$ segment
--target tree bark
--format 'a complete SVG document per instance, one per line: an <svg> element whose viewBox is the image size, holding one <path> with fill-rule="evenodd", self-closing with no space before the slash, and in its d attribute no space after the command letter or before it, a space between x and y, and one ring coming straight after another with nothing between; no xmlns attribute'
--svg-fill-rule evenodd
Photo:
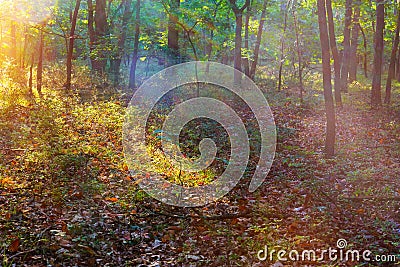
<svg viewBox="0 0 400 267"><path fill-rule="evenodd" d="M341 77L340 73L341 69L341 59L337 48L335 31L334 26L332 7L332 5L331 0L326 0L326 7L328 20L329 42L334 62L334 74L335 72L334 81L334 91L336 106L340 107L342 106L341 91Z"/></svg>
<svg viewBox="0 0 400 267"><path fill-rule="evenodd" d="M325 153L327 157L334 157L335 135L335 114L333 98L332 92L331 75L330 61L329 42L328 31L326 17L325 0L317 0L318 12L318 18L322 56L323 81L324 91L325 106L327 119L326 136L325 145Z"/></svg>
<svg viewBox="0 0 400 267"><path fill-rule="evenodd" d="M258 62L259 53L262 36L264 23L265 21L266 13L267 1L269 0L264 0L262 11L259 23L259 27L258 29L256 41L254 51L254 60L253 60L250 72L250 78L254 80L257 66Z"/></svg>
<svg viewBox="0 0 400 267"><path fill-rule="evenodd" d="M97 44L99 50L98 57L96 64L95 69L101 73L105 71L106 62L105 45L105 38L107 27L106 3L106 0L96 0L95 15L94 14L95 28L95 32L97 39L98 43Z"/></svg>
<svg viewBox="0 0 400 267"><path fill-rule="evenodd" d="M113 70L112 68L114 79L114 84L117 85L119 84L120 70L122 59L125 53L125 47L126 37L128 29L127 28L130 18L132 15L131 4L131 0L122 0L122 4L124 7L124 9L120 34L118 41L118 49L116 57L113 60Z"/></svg>
<svg viewBox="0 0 400 267"><path fill-rule="evenodd" d="M171 58L170 62L168 62L168 66L171 66L179 63L180 52L179 51L179 31L177 21L178 23L178 14L177 14L180 7L180 0L170 0L170 10L169 14L168 33L168 47L170 52Z"/></svg>
<svg viewBox="0 0 400 267"><path fill-rule="evenodd" d="M395 34L392 48L390 61L388 75L386 82L385 98L384 103L386 104L390 104L391 98L391 92L392 80L394 76L395 72L396 57L399 44L400 23L400 9L399 5L397 9L398 10Z"/></svg>
<svg viewBox="0 0 400 267"><path fill-rule="evenodd" d="M285 37L287 26L288 11L290 0L289 0L286 5L285 7L284 16L284 26L283 31L280 42L280 60L278 78L278 89L276 90L280 91L282 88L282 77L283 65L285 57L284 53L285 43Z"/></svg>
<svg viewBox="0 0 400 267"><path fill-rule="evenodd" d="M352 0L346 0L345 8L346 6L344 29L343 51L343 55L341 65L341 80L342 92L348 92L348 74L349 70L350 50L350 40L351 28L350 30L352 15Z"/></svg>
<svg viewBox="0 0 400 267"><path fill-rule="evenodd" d="M42 85L43 67L43 55L44 41L44 37L43 32L44 31L40 30L39 49L39 53L37 71L37 91L40 97L42 97Z"/></svg>
<svg viewBox="0 0 400 267"><path fill-rule="evenodd" d="M363 62L364 75L367 79L368 77L368 69L367 52L367 41L365 33L363 29L359 23L358 25L363 37L363 45L364 49Z"/></svg>
<svg viewBox="0 0 400 267"><path fill-rule="evenodd" d="M106 1L107 0L97 0L94 7L92 0L88 0L88 29L90 44L90 49L91 53L90 57L93 71L94 70L101 73L105 72L106 61L106 57L104 49L105 43L105 38L107 27Z"/></svg>
<svg viewBox="0 0 400 267"><path fill-rule="evenodd" d="M236 0L229 0L232 9L235 15L236 20L235 21L235 39L234 60L234 68L239 71L242 71L242 66L241 68L242 60L241 52L242 46L242 25L243 21L242 20L243 12L250 4L250 0L246 0L245 4L240 8L236 5ZM239 79L238 75L235 75L235 82L240 82Z"/></svg>
<svg viewBox="0 0 400 267"><path fill-rule="evenodd" d="M21 67L22 69L25 68L25 58L27 50L28 42L28 33L27 26L25 26L24 33L24 44L20 54L21 60L20 59L21 63Z"/></svg>
<svg viewBox="0 0 400 267"><path fill-rule="evenodd" d="M249 26L251 11L251 5L249 5L247 9L245 20L245 28L244 43L244 47L246 51L247 54L249 50ZM249 62L249 58L246 56L243 61L244 68L244 72L248 77L250 74L250 69Z"/></svg>
<svg viewBox="0 0 400 267"><path fill-rule="evenodd" d="M139 45L140 27L140 0L137 0L136 3L135 24L135 29L133 57L130 70L129 84L129 88L132 89L136 88L136 71L138 56Z"/></svg>
<svg viewBox="0 0 400 267"><path fill-rule="evenodd" d="M94 69L93 67L95 59L95 52L96 36L94 28L94 9L92 0L87 0L88 8L88 28L89 42L90 56L90 60L92 67L92 69Z"/></svg>
<svg viewBox="0 0 400 267"><path fill-rule="evenodd" d="M69 92L71 88L72 65L72 60L74 47L75 33L76 26L77 22L78 14L80 6L81 0L76 0L76 3L72 17L71 23L71 27L69 37L69 42L67 54L67 61L66 65L67 69L67 76L65 86L66 91Z"/></svg>
<svg viewBox="0 0 400 267"><path fill-rule="evenodd" d="M34 53L32 53L31 57L31 61L30 68L28 84L29 90L29 95L32 99L34 98L33 89L33 73L34 57Z"/></svg>
<svg viewBox="0 0 400 267"><path fill-rule="evenodd" d="M376 108L382 105L381 94L381 80L383 57L383 45L384 47L383 33L385 24L384 19L384 0L377 0L376 15L376 26L374 48L374 66L372 83L371 96L371 104L372 108Z"/></svg>
<svg viewBox="0 0 400 267"><path fill-rule="evenodd" d="M359 33L359 27L360 7L361 3L360 1L356 1L354 6L353 27L352 25L351 36L351 40L349 66L349 82L352 82L357 80L357 69L358 65L357 54L358 41Z"/></svg>
<svg viewBox="0 0 400 267"><path fill-rule="evenodd" d="M300 103L303 103L303 93L304 89L303 84L303 75L302 70L303 72L302 65L302 56L300 44L300 35L298 26L298 22L295 9L294 11L293 9L293 17L295 30L296 40L297 59L298 61L298 77L300 86Z"/></svg>

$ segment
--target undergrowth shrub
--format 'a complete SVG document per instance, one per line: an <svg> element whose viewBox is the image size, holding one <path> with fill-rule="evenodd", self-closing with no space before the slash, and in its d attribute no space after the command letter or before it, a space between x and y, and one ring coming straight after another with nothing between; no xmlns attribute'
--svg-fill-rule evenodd
<svg viewBox="0 0 400 267"><path fill-rule="evenodd" d="M27 103L27 99L26 97L28 92L26 71L15 65L10 61L4 61L0 63L0 109L6 109L14 105L22 105Z"/></svg>

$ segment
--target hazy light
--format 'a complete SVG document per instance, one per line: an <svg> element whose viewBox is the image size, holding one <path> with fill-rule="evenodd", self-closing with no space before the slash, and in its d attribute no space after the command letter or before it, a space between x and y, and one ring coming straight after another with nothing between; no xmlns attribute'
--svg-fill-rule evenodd
<svg viewBox="0 0 400 267"><path fill-rule="evenodd" d="M11 19L22 22L41 23L51 16L51 8L56 4L56 0L0 0L0 18L6 18Z"/></svg>

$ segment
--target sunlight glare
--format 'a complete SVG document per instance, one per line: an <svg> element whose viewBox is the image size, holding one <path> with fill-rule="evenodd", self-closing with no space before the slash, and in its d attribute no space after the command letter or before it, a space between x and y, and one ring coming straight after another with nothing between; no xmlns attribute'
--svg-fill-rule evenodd
<svg viewBox="0 0 400 267"><path fill-rule="evenodd" d="M51 13L51 8L56 4L56 0L35 0L31 1L27 0L0 0L0 18L8 18L17 21L23 22L40 23L44 21L50 17Z"/></svg>

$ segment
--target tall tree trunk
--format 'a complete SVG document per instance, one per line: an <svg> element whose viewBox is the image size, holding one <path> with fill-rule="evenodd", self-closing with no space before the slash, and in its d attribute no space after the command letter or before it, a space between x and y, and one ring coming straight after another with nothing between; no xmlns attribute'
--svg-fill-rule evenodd
<svg viewBox="0 0 400 267"><path fill-rule="evenodd" d="M395 72L395 76L394 78L398 81L400 81L400 53L399 50L396 56L396 61Z"/></svg>
<svg viewBox="0 0 400 267"><path fill-rule="evenodd" d="M354 6L353 27L352 25L351 36L351 40L349 70L349 82L352 82L357 80L357 70L358 64L357 53L358 41L359 31L359 27L360 7L361 3L360 1L356 1Z"/></svg>
<svg viewBox="0 0 400 267"><path fill-rule="evenodd" d="M300 35L298 26L298 22L296 12L298 12L293 9L293 17L295 30L296 40L297 59L298 61L298 74L300 93L300 102L303 103L303 93L304 89L303 84L303 75L302 70L303 72L302 65L302 56L300 44Z"/></svg>
<svg viewBox="0 0 400 267"><path fill-rule="evenodd" d="M79 10L80 6L81 0L76 0L76 4L74 10L71 22L71 27L69 37L69 42L67 54L67 64L66 62L67 70L67 76L65 86L67 92L69 92L71 88L72 65L73 52L74 48L75 32L78 15Z"/></svg>
<svg viewBox="0 0 400 267"><path fill-rule="evenodd" d="M31 58L30 70L29 75L28 88L29 86L29 95L32 99L34 98L33 89L33 73L34 57L34 53L32 53Z"/></svg>
<svg viewBox="0 0 400 267"><path fill-rule="evenodd" d="M358 25L363 37L363 45L364 49L363 56L363 63L364 75L367 79L368 77L368 69L367 52L367 41L365 33L363 29L359 23Z"/></svg>
<svg viewBox="0 0 400 267"><path fill-rule="evenodd" d="M249 50L249 26L251 11L251 5L249 5L247 9L247 10L245 18L245 28L244 43L244 47L246 51L247 54ZM243 61L244 68L244 72L248 77L250 74L250 69L249 62L249 58L246 56Z"/></svg>
<svg viewBox="0 0 400 267"><path fill-rule="evenodd" d="M139 44L140 26L140 0L137 0L136 2L135 29L133 57L130 70L129 84L129 88L132 89L136 88L136 69L138 57Z"/></svg>
<svg viewBox="0 0 400 267"><path fill-rule="evenodd" d="M89 45L91 54L90 57L93 71L94 70L101 73L105 71L106 62L105 47L105 38L107 26L106 4L106 0L96 0L95 7L92 0L88 0L88 31L90 44Z"/></svg>
<svg viewBox="0 0 400 267"><path fill-rule="evenodd" d="M236 20L235 21L235 39L234 60L234 68L239 71L242 71L242 66L241 68L242 60L241 52L242 46L242 18L243 12L250 4L250 0L246 0L245 4L240 8L236 5L236 0L229 0L232 9L235 15ZM239 75L235 75L235 83L241 82L240 81L240 77Z"/></svg>
<svg viewBox="0 0 400 267"><path fill-rule="evenodd" d="M325 152L327 157L331 157L334 156L335 136L335 114L333 97L332 93L331 74L330 62L329 41L327 24L326 17L325 0L317 0L318 12L318 18L320 37L322 56L323 81L324 91L325 106L327 119L326 136L325 145Z"/></svg>
<svg viewBox="0 0 400 267"><path fill-rule="evenodd" d="M168 46L169 50L172 60L169 60L172 62L168 62L168 66L171 66L176 64L179 63L179 59L180 55L179 50L179 30L177 22L178 22L178 15L177 13L180 7L180 0L170 0L169 22L168 25Z"/></svg>
<svg viewBox="0 0 400 267"><path fill-rule="evenodd" d="M334 91L336 106L340 107L342 106L341 91L341 77L340 73L341 69L341 60L337 47L333 18L332 5L331 0L326 0L326 7L328 19L329 42L334 62L334 74L335 72L334 81Z"/></svg>
<svg viewBox="0 0 400 267"><path fill-rule="evenodd" d="M44 39L43 31L41 28L40 32L39 49L39 53L37 71L37 91L40 97L42 97L42 84L43 66L43 57Z"/></svg>
<svg viewBox="0 0 400 267"><path fill-rule="evenodd" d="M388 75L386 82L385 98L384 103L386 104L390 104L391 98L391 94L392 80L394 76L395 72L395 69L396 57L399 44L400 23L400 14L399 5L398 3L397 14L397 18L395 35L391 53Z"/></svg>
<svg viewBox="0 0 400 267"><path fill-rule="evenodd" d="M285 43L285 38L287 26L288 10L290 2L290 0L288 0L285 7L284 14L284 20L283 31L280 42L280 60L279 64L278 83L278 90L279 92L282 88L282 77L283 65L285 57L284 53Z"/></svg>
<svg viewBox="0 0 400 267"><path fill-rule="evenodd" d="M264 23L265 21L266 13L267 1L269 0L264 0L262 11L259 23L259 27L257 32L257 36L254 51L254 59L252 63L250 74L250 76L254 81L257 66L258 62L259 53L262 36Z"/></svg>
<svg viewBox="0 0 400 267"><path fill-rule="evenodd" d="M205 53L205 58L206 56L207 60L210 60L212 54L214 35L214 26L212 26L210 30L210 34L209 38L205 37L206 38L205 42L206 42L204 51ZM217 20L216 19L216 18L219 2L215 9L214 10L213 21ZM207 65L207 69L209 66L210 65ZM205 34L206 36L206 33Z"/></svg>
<svg viewBox="0 0 400 267"><path fill-rule="evenodd" d="M27 26L25 26L24 37L24 42L23 51L21 51L21 68L25 68L25 59L27 51L28 44L28 40L29 36L28 33Z"/></svg>
<svg viewBox="0 0 400 267"><path fill-rule="evenodd" d="M343 55L341 65L341 81L342 91L344 92L348 92L348 74L349 70L350 50L350 37L351 31L350 26L351 28L352 12L352 0L346 0L346 4L345 5L346 9L345 16L344 30L343 51Z"/></svg>
<svg viewBox="0 0 400 267"><path fill-rule="evenodd" d="M113 59L113 69L112 69L114 77L114 84L117 85L119 84L120 70L122 59L125 53L125 49L126 35L128 30L127 28L131 15L132 17L131 2L133 0L123 0L122 5L124 6L124 10L122 22L120 35L118 41L118 49L117 54L115 59Z"/></svg>
<svg viewBox="0 0 400 267"><path fill-rule="evenodd" d="M95 28L95 32L97 40L97 48L99 49L98 56L98 57L93 68L101 73L105 71L106 62L107 62L106 58L105 47L105 38L107 27L106 3L106 0L96 0L95 12L94 16Z"/></svg>
<svg viewBox="0 0 400 267"><path fill-rule="evenodd" d="M385 24L384 19L384 0L377 0L376 15L376 27L374 47L374 65L372 85L371 96L371 104L372 108L376 108L382 105L381 94L381 80L383 57L383 45L384 47L383 33Z"/></svg>
<svg viewBox="0 0 400 267"><path fill-rule="evenodd" d="M94 69L94 66L92 65L96 65L95 60L96 62L95 50L97 39L96 41L96 36L94 28L94 10L93 1L91 0L87 0L88 8L88 30L89 40L90 60L92 69Z"/></svg>

